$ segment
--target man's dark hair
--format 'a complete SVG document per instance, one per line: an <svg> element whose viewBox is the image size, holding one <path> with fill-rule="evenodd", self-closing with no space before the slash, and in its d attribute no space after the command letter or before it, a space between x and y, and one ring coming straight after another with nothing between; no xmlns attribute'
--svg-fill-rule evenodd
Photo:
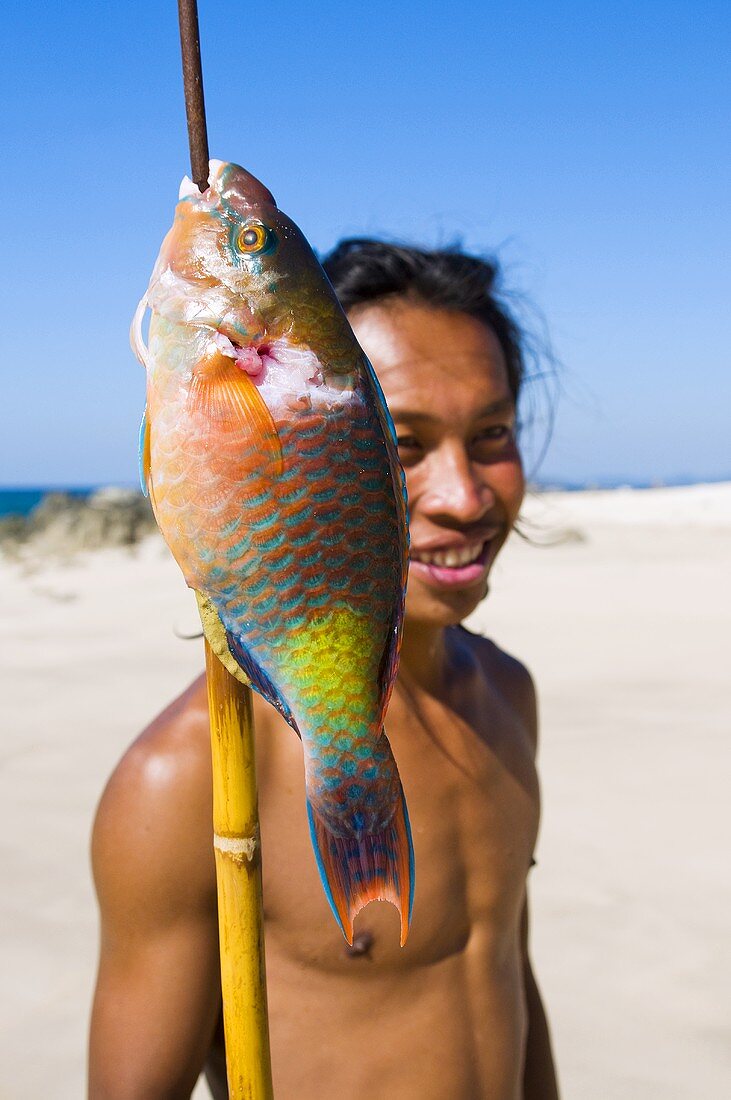
<svg viewBox="0 0 731 1100"><path fill-rule="evenodd" d="M496 262L464 253L455 248L424 250L367 238L349 238L343 240L322 260L322 264L345 311L349 311L360 305L398 297L410 299L430 306L467 314L489 326L499 341L506 363L509 386L516 405L525 371L522 331L496 293L500 270Z"/></svg>

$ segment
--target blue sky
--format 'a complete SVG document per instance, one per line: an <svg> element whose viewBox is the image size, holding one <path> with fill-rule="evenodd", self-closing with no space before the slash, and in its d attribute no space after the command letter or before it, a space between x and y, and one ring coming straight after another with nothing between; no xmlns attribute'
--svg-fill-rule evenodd
<svg viewBox="0 0 731 1100"><path fill-rule="evenodd" d="M727 2L640 0L634 3L565 2L352 4L199 0L211 154L240 162L263 179L317 249L327 249L342 235L367 232L436 245L460 237L468 248L498 253L516 302L532 302L545 320L560 367L562 398L542 477L576 480L731 477L730 414L731 137L729 133L731 8ZM144 375L128 348L128 325L172 216L180 178L188 167L175 0L133 0L111 5L80 2L9 6L4 15L0 131L4 199L0 205L4 318L0 342L3 383L0 484L88 484L135 481L137 425L144 401Z"/></svg>

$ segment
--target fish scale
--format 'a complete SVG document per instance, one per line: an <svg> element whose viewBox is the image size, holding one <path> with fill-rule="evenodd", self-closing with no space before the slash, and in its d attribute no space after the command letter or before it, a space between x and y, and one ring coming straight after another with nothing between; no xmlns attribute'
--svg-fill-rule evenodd
<svg viewBox="0 0 731 1100"><path fill-rule="evenodd" d="M247 680L278 708L303 741L308 816L315 855L330 906L350 942L354 914L372 899L384 897L399 906L404 943L413 903L413 851L402 786L383 724L397 669L407 566L407 538L404 487L387 410L376 380L308 243L259 182L237 166L213 162L210 186L202 195L193 188L180 202L136 319L134 343L148 370L148 410L142 438L142 466L158 523L189 585L199 593L206 636L231 673ZM140 337L143 307L151 309L148 349ZM246 255L247 238L262 242L256 255Z"/></svg>

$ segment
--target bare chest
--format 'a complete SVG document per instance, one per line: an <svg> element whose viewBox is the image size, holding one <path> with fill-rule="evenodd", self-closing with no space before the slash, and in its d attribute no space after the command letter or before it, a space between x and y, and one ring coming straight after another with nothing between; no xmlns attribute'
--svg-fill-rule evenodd
<svg viewBox="0 0 731 1100"><path fill-rule="evenodd" d="M328 910L312 854L305 811L301 747L284 723L269 732L261 761L260 808L263 841L264 891L268 949L315 970L346 975L365 960L370 973L394 973L430 965L463 952L471 941L499 963L515 946L525 881L536 837L539 812L538 790L529 737L515 714L498 702L477 714L460 715L446 705L432 701L415 709L407 699L395 698L387 725L407 798L415 849L416 883L412 927L406 947L399 948L397 911L385 903L372 903L356 918L354 950L347 947Z"/></svg>

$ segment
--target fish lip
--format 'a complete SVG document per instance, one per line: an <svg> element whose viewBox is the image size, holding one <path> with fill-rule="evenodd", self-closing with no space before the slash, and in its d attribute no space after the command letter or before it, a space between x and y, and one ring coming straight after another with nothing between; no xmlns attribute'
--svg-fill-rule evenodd
<svg viewBox="0 0 731 1100"><path fill-rule="evenodd" d="M202 332L207 332L221 354L229 357L240 365L239 361L245 359L250 352L255 352L264 364L270 360L279 365L285 364L290 351L296 356L309 355L313 358L312 374L306 381L320 387L327 387L346 396L353 391L356 380L349 376L342 376L344 384L337 386L338 376L328 378L316 353L307 344L300 344L287 332L274 336L263 329L251 337L247 336L245 344L241 343L242 335L224 320L215 324L202 322L192 325Z"/></svg>
<svg viewBox="0 0 731 1100"><path fill-rule="evenodd" d="M260 332L252 337L246 336L246 343L241 342L244 338L233 326L224 323L216 325L206 324L193 325L202 332L208 333L218 345L223 354L229 354L228 348L220 344L214 337L222 337L231 347L231 357L236 358L238 354L252 348L258 352L264 352L269 350L272 340L270 336L264 332Z"/></svg>

